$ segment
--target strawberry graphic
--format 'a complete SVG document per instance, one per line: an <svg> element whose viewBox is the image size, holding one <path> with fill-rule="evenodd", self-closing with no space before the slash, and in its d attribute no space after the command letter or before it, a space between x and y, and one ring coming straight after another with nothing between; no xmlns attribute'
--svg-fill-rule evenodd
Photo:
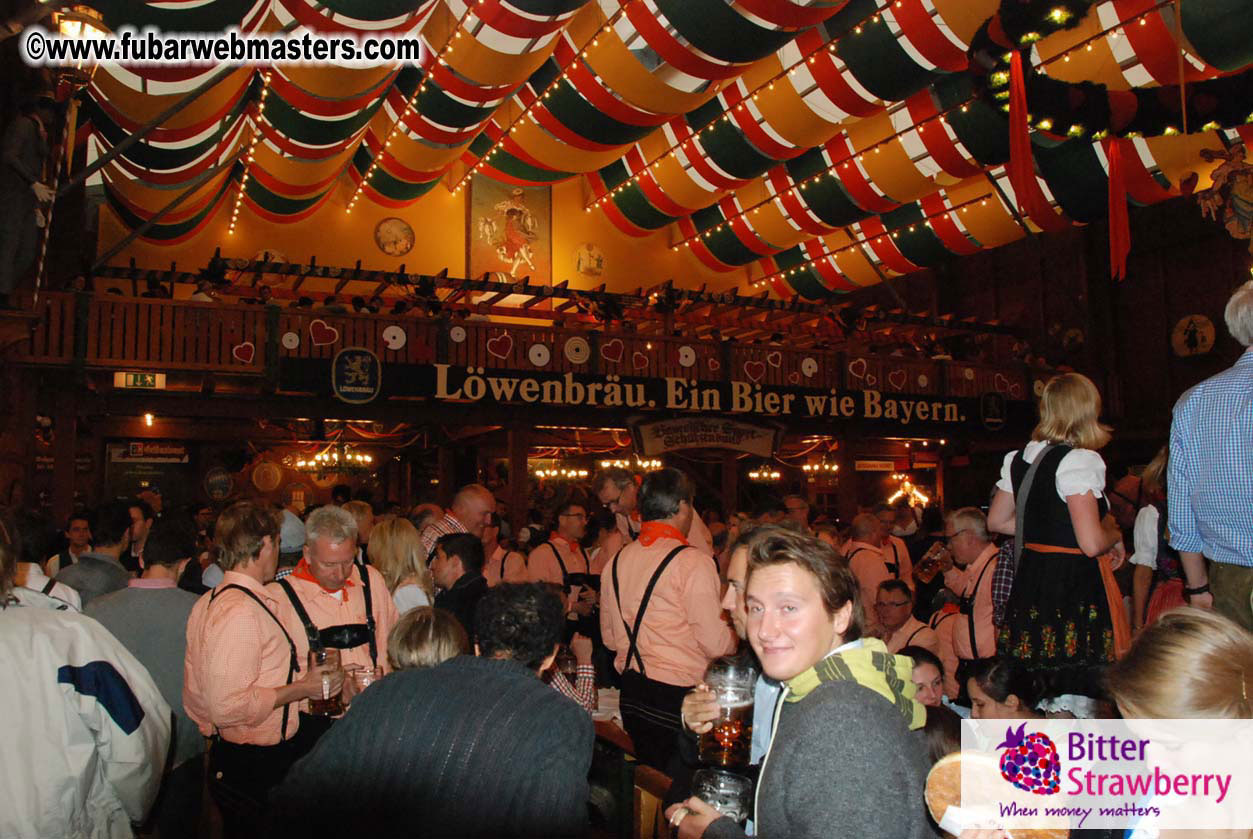
<svg viewBox="0 0 1253 839"><path fill-rule="evenodd" d="M1051 795L1059 792L1060 780L1060 766L1057 748L1047 735L1036 732L1025 734L1025 722L1016 731L1011 727L1006 730L1005 740L997 748L1003 749L999 764L1002 777L1020 789L1039 795Z"/></svg>

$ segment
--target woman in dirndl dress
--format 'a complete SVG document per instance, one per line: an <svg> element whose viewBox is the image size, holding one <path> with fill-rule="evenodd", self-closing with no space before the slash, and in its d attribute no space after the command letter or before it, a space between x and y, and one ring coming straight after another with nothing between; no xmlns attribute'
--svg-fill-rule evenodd
<svg viewBox="0 0 1253 839"><path fill-rule="evenodd" d="M1082 374L1068 373L1054 377L1045 387L1039 404L1040 419L1027 445L1006 455L988 517L989 530L1012 535L1017 530L1016 499L1030 466L1042 457L1029 490L1023 517L1022 551L997 644L997 653L1018 659L1028 669L1043 677L1047 696L1102 697L1101 677L1105 666L1114 659L1115 639L1106 583L1097 557L1112 554L1111 570L1126 559L1120 533L1109 512L1105 495L1105 465L1098 451L1110 440L1110 430L1099 422L1102 401L1094 384Z"/></svg>

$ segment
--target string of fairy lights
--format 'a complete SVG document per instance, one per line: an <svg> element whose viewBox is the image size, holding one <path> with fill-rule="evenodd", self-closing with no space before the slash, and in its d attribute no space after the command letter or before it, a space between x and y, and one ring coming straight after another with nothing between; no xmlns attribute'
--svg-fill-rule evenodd
<svg viewBox="0 0 1253 839"><path fill-rule="evenodd" d="M884 145L931 121L938 120L947 127L946 117L958 109L966 113L973 99L945 110L880 140L841 163L806 178L781 193L776 193L727 217L719 224L687 237L672 245L672 250L691 246L692 242L707 238L751 214L755 214L766 204L775 202L788 195L792 195L853 162L860 164L864 155L872 151L878 153ZM1040 69L1058 61L1069 61L1072 54L1081 50L1091 52L1095 43L1106 37L1113 39L1119 37L1119 31L1130 25L1147 25L1150 15L1171 4L1174 0L1162 0L1157 5L1109 26L1047 59L1043 59L1036 52L1034 66ZM824 247L824 253L801 264L777 271L748 284L753 289L767 288L772 280L796 274L838 254L880 240L884 233L832 250ZM902 233L913 231L918 223L924 224L959 209L964 212L975 204L984 205L995 196L985 195L890 232L895 239ZM992 89L1007 87L1009 82L1008 72L998 71L989 75ZM1083 137L1087 130L1082 125L1072 124L1065 133L1070 138ZM1058 7L1050 12L1050 19L1059 24L1065 22L1065 9ZM1039 130L1051 132L1054 126L1050 119L1045 118L1034 123ZM1093 132L1093 139L1100 140L1108 136L1108 131ZM1221 127L1214 121L1203 126L1203 130L1216 130ZM998 99L1008 99L1009 94L1007 90L995 94ZM1168 127L1164 134L1177 134L1179 130ZM1025 36L1027 44L1037 41ZM1002 109L1009 110L1006 103Z"/></svg>
<svg viewBox="0 0 1253 839"><path fill-rule="evenodd" d="M617 20L626 12L627 4L622 4L616 12L605 20L570 60L561 67L561 72L540 91L500 130L500 136L493 140L487 150L454 183L452 192L455 196L469 181L475 173L489 164L494 156L501 151L504 143L508 137L515 133L525 120L530 117L533 109L551 97L555 89L563 82L568 81L570 69L575 66L587 56L588 52L599 45L601 37L611 33Z"/></svg>
<svg viewBox="0 0 1253 839"><path fill-rule="evenodd" d="M255 153L264 136L261 127L266 100L270 91L270 84L273 70L267 70L261 76L262 84L259 94L259 98L252 128L252 135L244 157L244 164L228 228L228 234L234 234L244 200L247 184L250 178L250 168L254 161Z"/></svg>
<svg viewBox="0 0 1253 839"><path fill-rule="evenodd" d="M487 0L471 0L467 5L466 10L452 26L452 34L432 57L429 71L425 72L421 80L390 127L380 147L363 173L346 205L345 212L350 213L363 194L369 182L382 163L396 135L404 126L409 115L413 112L419 98L428 88L434 75L434 70L442 63L449 72L455 72L446 59L453 54L456 42L464 35L462 27L473 13L476 6L484 4ZM368 133L368 127L361 140L363 144ZM409 132L405 129L406 137Z"/></svg>
<svg viewBox="0 0 1253 839"><path fill-rule="evenodd" d="M892 3L877 7L875 12L867 16L853 26L804 55L797 61L770 76L748 92L742 100L732 108L742 113L747 109L749 101L758 101L760 93L773 91L776 82L795 76L802 65L814 65L823 52L837 53L840 39L851 33L860 34L863 25L880 20L882 14ZM715 117L684 139L672 144L657 157L649 161L633 173L628 179L586 205L585 212L600 206L625 189L637 184L655 167L680 154L687 143L698 143L704 134L712 134L721 122L731 122L732 113L725 113ZM902 0L896 0L895 7L903 6ZM755 118L756 123L760 125L760 118Z"/></svg>
<svg viewBox="0 0 1253 839"><path fill-rule="evenodd" d="M817 184L825 178L838 177L839 171L854 165L860 166L866 155L881 153L884 147L904 135L934 121L938 120L945 124L945 117L956 111L966 112L973 100L967 100L891 134L860 150L853 153L847 158L807 177L793 181L790 187L782 191L775 192L755 203L740 208L738 212L725 216L722 222L686 237L671 245L671 251L677 251L679 247L690 247L693 242L707 238L731 226L736 221L757 213L765 206L781 202L789 196L799 198L799 193Z"/></svg>
<svg viewBox="0 0 1253 839"><path fill-rule="evenodd" d="M823 252L803 263L773 272L749 284L754 288L764 287L773 279L795 275L822 262L831 260L844 252L883 242L888 237L895 239L905 233L914 233L919 225L929 226L931 221L948 216L955 212L965 213L973 206L986 206L990 200L999 200L999 196L992 193L988 193L945 208L943 211L927 215L915 222L874 235L858 239L834 249L825 246Z"/></svg>
<svg viewBox="0 0 1253 839"><path fill-rule="evenodd" d="M759 211L763 206L780 201L787 196L793 196L824 178L836 175L838 170L854 164L860 164L868 153L881 153L883 147L933 121L938 121L947 128L947 117L957 111L966 113L975 100L970 99L903 128L856 152L847 159L794 183L786 191L774 193L752 205L740 208L739 212L726 217L719 224L685 237L671 246L671 250L689 246L696 240L705 239L729 227L733 223ZM1119 29L1138 20L1141 25L1147 24L1147 15L1168 4L1171 0L1164 0L1151 9L1123 20L1072 46L1065 51L1046 60L1041 60L1037 66L1045 66L1081 49L1091 50L1094 43L1107 35L1115 38ZM1008 72L999 71L991 74L989 81L992 89L1007 87L1009 83ZM1076 124L1069 127L1066 133L1071 138L1083 136L1087 131L1083 126ZM1044 119L1037 123L1037 128L1044 131L1052 131L1052 120ZM1104 139L1108 132L1100 131L1093 135L1094 139ZM1008 99L1008 90L995 94L999 98ZM762 287L766 283L759 281L753 287ZM1217 128L1217 123L1212 123L1205 128ZM1059 7L1054 12L1065 11Z"/></svg>

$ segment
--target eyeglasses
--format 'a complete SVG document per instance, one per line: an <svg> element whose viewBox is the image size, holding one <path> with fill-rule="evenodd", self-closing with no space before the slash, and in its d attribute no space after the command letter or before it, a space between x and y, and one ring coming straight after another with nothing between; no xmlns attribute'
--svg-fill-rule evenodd
<svg viewBox="0 0 1253 839"><path fill-rule="evenodd" d="M587 517L586 513L561 513L559 517L564 518L586 519Z"/></svg>
<svg viewBox="0 0 1253 839"><path fill-rule="evenodd" d="M887 601L880 601L875 603L875 608L900 608L898 607L909 605L911 601L905 600L907 601L899 601L895 602Z"/></svg>
<svg viewBox="0 0 1253 839"><path fill-rule="evenodd" d="M944 534L943 537L946 543L949 543L962 533L970 531L967 527L963 529L957 529L954 533L950 534Z"/></svg>

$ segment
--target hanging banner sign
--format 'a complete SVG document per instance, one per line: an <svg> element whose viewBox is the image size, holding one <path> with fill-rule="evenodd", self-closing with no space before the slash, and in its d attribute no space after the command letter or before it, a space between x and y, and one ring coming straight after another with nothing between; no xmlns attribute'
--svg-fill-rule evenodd
<svg viewBox="0 0 1253 839"><path fill-rule="evenodd" d="M860 419L888 421L906 425L917 423L959 424L968 420L960 399L933 397L886 396L876 389L838 393L768 386L740 381L693 384L679 377L625 381L619 376L577 376L572 373L549 377L508 371L467 372L468 368L435 363L435 399L460 402L484 401L555 406L621 408L699 413L751 414L756 416Z"/></svg>
<svg viewBox="0 0 1253 839"><path fill-rule="evenodd" d="M446 364L389 364L385 383L371 355L349 357L347 349L335 358L333 375L327 376L327 359L280 359L279 386L284 389L327 393L328 378L335 384L334 395L344 401L364 403L378 395L385 399L411 399L468 407L525 406L552 411L605 412L624 422L626 414L665 414L669 418L690 417L777 421L793 428L800 424L822 432L858 433L950 437L960 428L970 432L990 430L1025 431L1035 418L1034 406L1028 401L997 399L982 406L980 398L890 392L873 389L821 389L733 380L695 383L680 377L648 378L603 374L536 370L516 371Z"/></svg>
<svg viewBox="0 0 1253 839"><path fill-rule="evenodd" d="M769 457L777 450L781 430L759 426L728 419L691 417L644 423L632 427L637 452L645 456L653 456L672 451L694 448L722 448L745 452L762 457Z"/></svg>
<svg viewBox="0 0 1253 839"><path fill-rule="evenodd" d="M190 462L185 444L148 441L132 441L128 443L114 443L108 445L109 461L116 463L176 463L185 464Z"/></svg>

